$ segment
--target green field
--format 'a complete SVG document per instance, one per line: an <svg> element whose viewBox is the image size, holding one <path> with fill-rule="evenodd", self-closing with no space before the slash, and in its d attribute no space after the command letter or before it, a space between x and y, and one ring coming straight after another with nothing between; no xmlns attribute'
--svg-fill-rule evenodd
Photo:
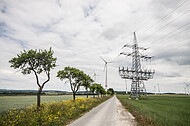
<svg viewBox="0 0 190 126"><path fill-rule="evenodd" d="M170 95L172 96L167 95L163 95L149 96L149 99L147 100L132 100L128 99L129 97L130 96L121 95L116 96L118 97L127 110L133 114L140 125L153 125L158 126L156 125L167 126L190 126L190 97L188 96Z"/></svg>
<svg viewBox="0 0 190 126"><path fill-rule="evenodd" d="M15 108L19 109L24 108L28 106L32 106L31 105L36 103L37 99L37 96L0 96L0 113L5 112L8 110ZM72 99L72 95L59 95L57 96L41 96L41 102L60 101L65 100ZM75 96L78 97L87 97L84 95L78 95L80 96Z"/></svg>

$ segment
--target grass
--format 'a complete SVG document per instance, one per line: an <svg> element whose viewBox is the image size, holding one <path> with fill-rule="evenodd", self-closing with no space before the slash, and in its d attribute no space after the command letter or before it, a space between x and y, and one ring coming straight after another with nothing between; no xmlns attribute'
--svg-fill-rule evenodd
<svg viewBox="0 0 190 126"><path fill-rule="evenodd" d="M36 103L37 99L37 96L35 95L33 96L0 96L0 113L3 113L7 111L8 110L15 108L19 109L24 108L28 106L32 106L31 105ZM66 95L50 96L43 96L42 94L41 99L42 104L43 102L58 101L67 100L72 99L72 95ZM76 96L79 97L86 97L86 95L78 95L80 96Z"/></svg>
<svg viewBox="0 0 190 126"><path fill-rule="evenodd" d="M6 114L2 114L0 117L0 125L4 126L15 125L19 125L17 126L23 125L32 126L36 125L41 126L59 126L66 125L73 120L80 117L82 114L90 110L94 107L111 97L104 97L100 98L77 98L75 101L71 100L56 102L54 102L42 103L40 108L38 111L36 105L31 106L21 110L22 109L16 110L18 109L14 109L10 111L9 110Z"/></svg>
<svg viewBox="0 0 190 126"><path fill-rule="evenodd" d="M151 96L150 95L148 100L131 100L127 98L130 96L123 95L119 95L116 97L118 97L127 110L133 114L138 122L139 125L143 125L164 126L190 126L190 98L189 96L167 95L162 96L162 95Z"/></svg>

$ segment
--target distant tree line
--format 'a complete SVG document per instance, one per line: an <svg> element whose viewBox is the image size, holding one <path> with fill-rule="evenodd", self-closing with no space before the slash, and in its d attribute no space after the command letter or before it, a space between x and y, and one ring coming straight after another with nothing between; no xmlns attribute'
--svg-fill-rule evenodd
<svg viewBox="0 0 190 126"><path fill-rule="evenodd" d="M20 69L23 74L25 75L33 73L35 75L36 81L38 87L37 98L37 106L39 109L40 105L40 95L43 94L42 91L45 85L49 80L50 82L50 71L56 67L56 62L57 58L54 58L52 49L51 48L48 50L40 50L42 49L36 50L32 50L32 49L28 51L24 50L22 53L22 51L15 57L10 60L9 63L11 63L11 67L15 69ZM89 93L88 94L89 89L91 91L93 95L98 94L98 98L100 96L104 97L107 94L113 95L114 94L114 90L112 89L108 89L107 93L104 88L100 84L94 83L93 79L82 71L76 68L67 66L63 70L59 70L57 73L57 77L61 80L66 80L70 85L73 96L73 100L75 100L76 94L81 86L85 87L87 98ZM40 82L39 75L44 72L47 77L47 78L44 82Z"/></svg>

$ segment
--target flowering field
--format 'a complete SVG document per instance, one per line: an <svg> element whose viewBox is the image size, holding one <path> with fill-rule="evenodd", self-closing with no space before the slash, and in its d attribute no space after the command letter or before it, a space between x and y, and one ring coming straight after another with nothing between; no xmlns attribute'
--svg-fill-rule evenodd
<svg viewBox="0 0 190 126"><path fill-rule="evenodd" d="M71 100L56 102L51 102L43 103L42 102L41 107L37 113L37 109L36 105L34 105L30 107L28 107L22 110L13 109L12 111L8 111L7 113L0 116L0 125L6 126L11 125L28 125L26 126L41 125L46 126L53 125L51 126L58 125L65 125L67 124L74 119L78 118L83 113L90 110L91 109L109 98L110 97L105 97L101 98L77 98L75 101Z"/></svg>
<svg viewBox="0 0 190 126"><path fill-rule="evenodd" d="M24 108L28 106L32 106L31 105L36 103L37 99L37 96L35 95L33 96L0 96L0 113L2 113L12 109L15 108L19 109ZM45 95L47 96L42 95L41 98L41 102L42 102L59 101L72 99L72 95L61 95L49 96ZM75 97L86 97L86 95L78 95Z"/></svg>

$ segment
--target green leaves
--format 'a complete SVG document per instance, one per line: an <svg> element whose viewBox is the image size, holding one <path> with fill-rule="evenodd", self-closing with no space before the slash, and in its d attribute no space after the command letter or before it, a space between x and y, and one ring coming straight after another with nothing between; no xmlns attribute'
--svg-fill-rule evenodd
<svg viewBox="0 0 190 126"><path fill-rule="evenodd" d="M88 88L90 88L92 82L94 82L92 78L88 75L84 74L84 78L82 83L82 87L83 85L87 91Z"/></svg>
<svg viewBox="0 0 190 126"><path fill-rule="evenodd" d="M12 58L9 62L14 69L16 69L18 68L22 70L21 72L24 74L29 74L32 72L30 71L35 71L39 74L43 72L45 72L49 71L55 67L56 67L56 62L57 58L54 58L53 55L54 52L50 49L49 51L45 50L41 50L41 48L38 52L37 50L32 50L32 49L28 51L25 50L19 54L17 54L17 57Z"/></svg>
<svg viewBox="0 0 190 126"><path fill-rule="evenodd" d="M65 79L69 79L78 81L82 81L84 77L84 75L83 71L81 71L78 69L71 67L67 66L69 67L65 67L64 70L61 70L57 72L57 77L61 79L61 80Z"/></svg>
<svg viewBox="0 0 190 126"><path fill-rule="evenodd" d="M57 72L57 77L61 79L61 80L66 79L68 79L70 83L71 89L73 93L73 98L75 101L75 94L78 90L81 85L83 84L84 80L84 79L86 76L83 71L81 71L78 69L71 67L67 66L69 67L65 67L64 70L61 70Z"/></svg>

